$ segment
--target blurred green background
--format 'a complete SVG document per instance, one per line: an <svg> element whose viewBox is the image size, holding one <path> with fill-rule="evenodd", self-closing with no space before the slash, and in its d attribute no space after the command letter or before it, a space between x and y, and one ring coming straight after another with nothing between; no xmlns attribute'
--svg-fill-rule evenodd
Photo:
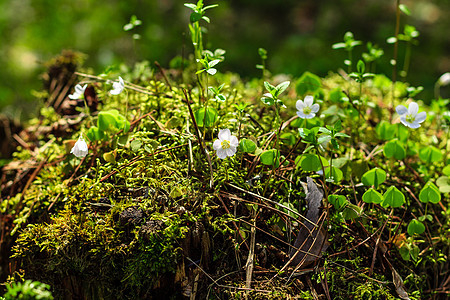
<svg viewBox="0 0 450 300"><path fill-rule="evenodd" d="M147 60L152 63L156 60L164 67L168 67L171 59L178 55L193 53L188 33L188 26L190 10L183 6L184 1L178 0L129 1L107 0L2 0L0 4L0 30L1 36L0 111L8 115L26 117L33 113L38 106L30 91L41 89L42 84L38 76L45 70L42 63L60 53L64 49L72 49L86 54L85 67L92 68L95 73L101 73L108 65L125 63L131 66L136 61ZM394 35L396 0L205 0L206 4L218 3L219 7L206 12L212 22L208 26L207 45L209 49L221 48L227 50L225 62L220 65L219 72L234 71L247 78L261 74L254 66L261 62L257 50L261 46L269 53L268 68L273 74L286 73L298 76L307 70L321 76L344 67L343 61L346 57L345 51L331 50L331 44L342 41L345 31L352 31L356 39L364 41L364 45L355 48L355 58L359 59L362 52L366 51L365 42L372 41L386 52L376 70L390 76L393 70L388 61L392 58L393 46L386 43L387 38ZM450 1L446 0L400 1L411 9L411 16L401 15L401 30L406 23L415 26L420 33L418 46L413 46L411 67L407 80L414 86L423 85L425 90L420 96L428 103L433 96L434 83L441 74L450 70L450 38L449 31ZM123 26L128 23L132 15L136 15L143 23L131 31L124 31ZM140 40L133 40L133 34L141 35ZM403 56L404 49L400 46L399 57Z"/></svg>

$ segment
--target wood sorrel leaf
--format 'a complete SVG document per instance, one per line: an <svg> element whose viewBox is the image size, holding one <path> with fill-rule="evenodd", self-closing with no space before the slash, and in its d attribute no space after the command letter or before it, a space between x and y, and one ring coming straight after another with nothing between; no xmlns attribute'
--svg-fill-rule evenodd
<svg viewBox="0 0 450 300"><path fill-rule="evenodd" d="M206 127L212 127L217 120L218 118L218 113L216 109L211 107L206 108L206 109L203 107L199 109L194 113L194 116L198 126L201 127L205 126Z"/></svg>
<svg viewBox="0 0 450 300"><path fill-rule="evenodd" d="M406 153L405 149L400 141L396 139L394 139L390 141L385 145L383 150L385 157L389 158L393 157L398 160L402 160L406 157Z"/></svg>
<svg viewBox="0 0 450 300"><path fill-rule="evenodd" d="M449 193L450 191L450 178L447 176L441 176L436 180L436 184L439 188L439 191L442 193Z"/></svg>
<svg viewBox="0 0 450 300"><path fill-rule="evenodd" d="M339 210L345 206L348 202L348 201L344 195L329 195L328 198L328 202L333 205L336 210Z"/></svg>
<svg viewBox="0 0 450 300"><path fill-rule="evenodd" d="M372 185L376 188L386 180L386 172L383 170L379 168L374 168L364 173L361 179L363 184L367 186L372 186Z"/></svg>
<svg viewBox="0 0 450 300"><path fill-rule="evenodd" d="M414 220L411 220L409 224L408 223L407 231L410 236L412 236L415 234L421 234L425 231L425 227L423 223L416 219L412 219Z"/></svg>
<svg viewBox="0 0 450 300"><path fill-rule="evenodd" d="M275 165L275 167L278 167L280 163L280 153L279 151L275 149L270 149L272 150L267 150L263 152L262 153L260 157L261 163L263 163L265 165Z"/></svg>
<svg viewBox="0 0 450 300"><path fill-rule="evenodd" d="M376 126L376 132L379 138L383 140L390 140L394 137L396 129L396 125L393 125L388 122L383 120Z"/></svg>
<svg viewBox="0 0 450 300"><path fill-rule="evenodd" d="M343 172L339 169L333 166L331 171L329 167L325 169L325 175L326 181L335 183L340 182L343 178Z"/></svg>
<svg viewBox="0 0 450 300"><path fill-rule="evenodd" d="M111 130L116 129L116 117L118 113L116 110L117 114L113 112L115 110L110 110L112 111L103 111L99 112L98 117L97 124L100 131L107 131Z"/></svg>
<svg viewBox="0 0 450 300"><path fill-rule="evenodd" d="M240 140L239 145L240 150L247 153L252 153L256 150L257 146L256 145L253 141L249 139L244 138Z"/></svg>
<svg viewBox="0 0 450 300"><path fill-rule="evenodd" d="M325 158L321 157L319 159L319 156L315 154L306 154L300 159L299 163L301 168L305 171L318 171L322 169L322 165L323 163L324 167L328 165L328 163ZM320 159L322 159L322 163L321 165Z"/></svg>
<svg viewBox="0 0 450 300"><path fill-rule="evenodd" d="M320 78L316 75L307 71L299 78L299 79L296 84L296 91L298 95L304 95L308 92L315 93L320 90L322 86Z"/></svg>
<svg viewBox="0 0 450 300"><path fill-rule="evenodd" d="M422 148L419 152L419 158L423 161L427 163L433 163L441 160L443 155L442 154L440 150L433 146L427 146L429 147Z"/></svg>
<svg viewBox="0 0 450 300"><path fill-rule="evenodd" d="M384 193L383 198L384 196L384 201L382 202L382 206L385 207L389 206L393 208L399 207L402 206L405 201L405 197L403 193L394 186L392 186Z"/></svg>
<svg viewBox="0 0 450 300"><path fill-rule="evenodd" d="M295 144L296 140L295 136L291 133L288 132L284 133L280 136L280 139L283 143L291 146Z"/></svg>
<svg viewBox="0 0 450 300"><path fill-rule="evenodd" d="M371 188L365 192L362 197L363 201L367 203L373 203L377 204L381 203L384 199L383 200L383 195L372 188Z"/></svg>
<svg viewBox="0 0 450 300"><path fill-rule="evenodd" d="M359 217L362 212L362 208L356 205L349 203L345 206L343 213L342 211L342 216L343 216L345 220L354 219Z"/></svg>
<svg viewBox="0 0 450 300"><path fill-rule="evenodd" d="M439 191L440 190L436 187L437 186L430 181L425 184L425 185L422 189L419 194L419 200L424 203L430 202L433 203L437 203L441 200L441 196Z"/></svg>

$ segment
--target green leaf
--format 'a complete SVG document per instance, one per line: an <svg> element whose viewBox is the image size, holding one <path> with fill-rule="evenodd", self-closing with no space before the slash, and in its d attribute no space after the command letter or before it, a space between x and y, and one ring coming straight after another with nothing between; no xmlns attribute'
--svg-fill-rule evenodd
<svg viewBox="0 0 450 300"><path fill-rule="evenodd" d="M341 137L350 138L350 136L344 133L341 133L339 132L334 135L336 137Z"/></svg>
<svg viewBox="0 0 450 300"><path fill-rule="evenodd" d="M400 10L405 14L409 16L411 13L407 6L403 4L400 4L399 7Z"/></svg>
<svg viewBox="0 0 450 300"><path fill-rule="evenodd" d="M399 247L399 252L401 255L403 259L403 260L408 261L410 260L410 256L409 249L405 246L400 248Z"/></svg>
<svg viewBox="0 0 450 300"><path fill-rule="evenodd" d="M442 193L449 193L450 191L450 178L447 176L441 176L436 180L436 184L439 188L439 191Z"/></svg>
<svg viewBox="0 0 450 300"><path fill-rule="evenodd" d="M377 204L381 203L384 199L383 200L383 195L372 188L371 188L365 192L362 197L363 201L367 203L373 203Z"/></svg>
<svg viewBox="0 0 450 300"><path fill-rule="evenodd" d="M265 165L275 165L275 167L278 167L280 162L280 153L278 150L273 149L269 150L263 151L260 157L261 163Z"/></svg>
<svg viewBox="0 0 450 300"><path fill-rule="evenodd" d="M336 43L332 45L332 49L339 49L346 48L346 44L341 42L340 43Z"/></svg>
<svg viewBox="0 0 450 300"><path fill-rule="evenodd" d="M357 64L357 69L358 73L363 74L365 71L365 64L363 60L359 60Z"/></svg>
<svg viewBox="0 0 450 300"><path fill-rule="evenodd" d="M141 147L142 145L142 141L140 140L134 140L132 141L131 141L130 145L133 152L137 152Z"/></svg>
<svg viewBox="0 0 450 300"><path fill-rule="evenodd" d="M116 122L115 127L119 130L123 130L124 133L128 132L130 128L130 123L123 115L119 114L116 117Z"/></svg>
<svg viewBox="0 0 450 300"><path fill-rule="evenodd" d="M320 144L327 142L328 142L333 138L329 135L322 135L318 137L317 142Z"/></svg>
<svg viewBox="0 0 450 300"><path fill-rule="evenodd" d="M116 118L118 114L118 112L116 109L117 114L113 112L115 111L113 110L109 111L103 111L99 112L98 117L97 124L100 131L111 131L115 129L116 129Z"/></svg>
<svg viewBox="0 0 450 300"><path fill-rule="evenodd" d="M216 100L220 102L224 102L226 101L226 97L222 94L218 94L215 98Z"/></svg>
<svg viewBox="0 0 450 300"><path fill-rule="evenodd" d="M407 231L410 236L414 236L414 234L421 234L425 231L425 227L424 224L416 219L412 219L414 220L411 220L409 224L408 223Z"/></svg>
<svg viewBox="0 0 450 300"><path fill-rule="evenodd" d="M442 154L440 150L433 146L427 146L429 147L422 148L419 152L419 158L423 161L429 164L432 163L436 162L441 160L443 155Z"/></svg>
<svg viewBox="0 0 450 300"><path fill-rule="evenodd" d="M361 206L360 208L359 206L349 203L348 202L342 213L342 215L344 218L346 220L358 218L362 212Z"/></svg>
<svg viewBox="0 0 450 300"><path fill-rule="evenodd" d="M443 168L442 173L447 176L450 176L450 165L447 165L447 166Z"/></svg>
<svg viewBox="0 0 450 300"><path fill-rule="evenodd" d="M205 126L206 127L211 127L214 125L218 118L218 113L216 109L211 107L206 108L206 109L203 107L199 109L194 113L194 116L198 126L201 127Z"/></svg>
<svg viewBox="0 0 450 300"><path fill-rule="evenodd" d="M88 130L87 135L87 137L91 142L96 141L98 141L104 138L104 132L99 130L99 128L95 126L93 126Z"/></svg>
<svg viewBox="0 0 450 300"><path fill-rule="evenodd" d="M190 22L193 23L197 22L202 19L203 15L197 12L192 12L190 16Z"/></svg>
<svg viewBox="0 0 450 300"><path fill-rule="evenodd" d="M266 81L265 80L264 85L265 87L267 91L269 91L272 95L276 90L276 88L268 82Z"/></svg>
<svg viewBox="0 0 450 300"><path fill-rule="evenodd" d="M339 210L345 206L348 202L347 198L343 195L329 195L328 198L328 202L333 205L336 210Z"/></svg>
<svg viewBox="0 0 450 300"><path fill-rule="evenodd" d="M285 81L276 86L276 95L277 97L286 90L289 85L290 85L290 81Z"/></svg>
<svg viewBox="0 0 450 300"><path fill-rule="evenodd" d="M383 170L378 168L374 168L364 173L361 179L363 184L367 186L372 186L372 185L376 188L386 180L386 172Z"/></svg>
<svg viewBox="0 0 450 300"><path fill-rule="evenodd" d="M102 155L104 160L107 162L114 164L117 161L115 160L117 151L116 150L112 150L114 151L107 152Z"/></svg>
<svg viewBox="0 0 450 300"><path fill-rule="evenodd" d="M402 144L399 140L395 139L394 139L390 141L385 145L383 150L385 157L389 158L393 157L398 160L403 160L406 156L406 151Z"/></svg>
<svg viewBox="0 0 450 300"><path fill-rule="evenodd" d="M194 12L197 8L197 6L195 4L191 3L184 3L184 7L185 6L193 10Z"/></svg>
<svg viewBox="0 0 450 300"><path fill-rule="evenodd" d="M333 126L333 127L336 133L337 132L338 132L342 130L342 121L339 119ZM337 135L338 134L334 135L337 136ZM347 137L349 137L348 135Z"/></svg>
<svg viewBox="0 0 450 300"><path fill-rule="evenodd" d="M438 188L430 181L428 181L422 189L419 194L419 200L424 203L430 202L433 203L438 203L441 199L441 195Z"/></svg>
<svg viewBox="0 0 450 300"><path fill-rule="evenodd" d="M291 146L295 144L296 143L296 139L294 135L292 133L286 132L287 133L283 133L280 137L280 139L283 143Z"/></svg>
<svg viewBox="0 0 450 300"><path fill-rule="evenodd" d="M405 201L405 197L403 193L394 186L392 186L384 193L383 198L384 196L384 201L382 202L382 206L385 207L389 206L393 208L399 207L403 205Z"/></svg>
<svg viewBox="0 0 450 300"><path fill-rule="evenodd" d="M261 98L261 101L265 104L270 106L275 104L275 99L271 97L265 97L265 96Z"/></svg>
<svg viewBox="0 0 450 300"><path fill-rule="evenodd" d="M301 159L299 163L301 168L305 171L318 171L322 169L322 166L318 155L314 154L305 154ZM325 161L327 166L329 164L328 163L325 158L321 157L322 158L322 162L325 167Z"/></svg>
<svg viewBox="0 0 450 300"><path fill-rule="evenodd" d="M240 150L247 153L252 153L256 150L257 146L256 145L253 141L249 139L244 138L240 140L239 145Z"/></svg>
<svg viewBox="0 0 450 300"><path fill-rule="evenodd" d="M258 53L263 60L267 59L267 50L263 48L258 48Z"/></svg>
<svg viewBox="0 0 450 300"><path fill-rule="evenodd" d="M342 91L340 88L335 88L330 92L329 97L332 102L337 103L343 102L343 99L347 96Z"/></svg>
<svg viewBox="0 0 450 300"><path fill-rule="evenodd" d="M383 120L376 126L376 132L379 138L383 140L390 140L394 137L396 130L396 125L393 125L388 122Z"/></svg>
<svg viewBox="0 0 450 300"><path fill-rule="evenodd" d="M130 124L128 120L116 110L114 108L113 110L103 111L99 112L98 117L97 124L100 131L107 131L116 132L122 130L126 132L130 129Z"/></svg>
<svg viewBox="0 0 450 300"><path fill-rule="evenodd" d="M398 138L401 142L406 143L408 139L410 131L406 126L404 126L400 123L395 125L397 125L397 132L396 134Z"/></svg>
<svg viewBox="0 0 450 300"><path fill-rule="evenodd" d="M307 71L297 80L296 85L296 91L298 95L304 95L309 92L314 94L315 93L320 90L322 86L320 77L314 74Z"/></svg>
<svg viewBox="0 0 450 300"><path fill-rule="evenodd" d="M208 64L210 68L211 68L218 64L218 62L219 64L221 60L217 59L210 61Z"/></svg>
<svg viewBox="0 0 450 300"><path fill-rule="evenodd" d="M332 171L331 172L329 167L325 169L325 175L326 181L331 182L337 183L343 180L343 172L339 169L335 167L331 167Z"/></svg>

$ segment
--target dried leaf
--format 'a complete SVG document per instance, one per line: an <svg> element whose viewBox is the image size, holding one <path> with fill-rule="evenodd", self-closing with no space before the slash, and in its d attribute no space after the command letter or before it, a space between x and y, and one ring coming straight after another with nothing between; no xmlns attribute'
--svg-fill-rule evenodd
<svg viewBox="0 0 450 300"><path fill-rule="evenodd" d="M393 282L395 286L397 294L401 299L408 300L410 299L406 290L402 279L395 269L392 266L391 269L393 278Z"/></svg>
<svg viewBox="0 0 450 300"><path fill-rule="evenodd" d="M318 222L320 213L320 206L322 205L323 193L309 176L307 179L307 193L306 198L308 205L308 210L306 216L306 218L312 222L303 222L304 226L300 228L298 235L294 244L294 248L290 254L291 259L294 255L295 256L290 265L299 266L305 266L317 260L321 256L321 252L326 250L328 248L329 244L326 238L327 234L325 230L319 226ZM316 223L316 226L312 225Z"/></svg>

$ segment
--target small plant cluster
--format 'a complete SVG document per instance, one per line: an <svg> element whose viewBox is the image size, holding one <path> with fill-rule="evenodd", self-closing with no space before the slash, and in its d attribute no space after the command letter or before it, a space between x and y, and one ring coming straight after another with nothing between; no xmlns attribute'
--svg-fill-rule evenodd
<svg viewBox="0 0 450 300"><path fill-rule="evenodd" d="M259 48L261 77L244 84L233 74L219 72L226 53L224 49L208 50L204 44L205 25L211 21L206 12L218 5L205 6L201 1L184 4L191 11L189 27L193 48L190 64L184 71L190 79L170 78L160 69L163 81L156 81L153 71L142 65L121 74L111 70L99 76L77 73L82 80L67 98L86 102L77 108L79 121L69 133L77 140L68 141L52 133L46 144L33 152L19 148L16 159L44 161L30 186L2 202L0 210L15 217L12 235L17 237L12 255L31 276L40 276L55 287L62 278L74 280L82 287L74 292L94 297L121 296L127 298L144 298L156 294L159 289L192 297L252 296L256 299L298 297L310 300L318 291L329 299L347 298L364 299L368 297L415 299L446 293L443 283L448 275L448 248L450 174L449 159L449 100L439 97L439 89L450 82L445 74L437 81L437 98L427 102L417 98L422 88L376 73L375 62L385 53L375 45L367 43L368 51L355 63L353 48L362 44L349 31L333 49L346 49L348 72L342 75L331 74L324 78L307 71L298 77L279 79L269 76L266 63L268 52ZM297 232L309 222L325 238L320 248L296 249L312 256L313 270L303 262L293 266L288 252L292 251ZM312 178L324 193L320 203L320 217L312 218L307 202L312 192L304 189L307 176ZM100 111L90 112L87 101L87 88L92 86L102 103ZM394 42L415 43L418 34L414 28L406 27L404 34L397 33ZM401 77L407 78L411 50L408 45ZM142 24L133 16L125 31ZM422 282L432 268L433 275ZM39 268L46 270L49 274L39 274ZM403 5L401 11L410 12Z"/></svg>

